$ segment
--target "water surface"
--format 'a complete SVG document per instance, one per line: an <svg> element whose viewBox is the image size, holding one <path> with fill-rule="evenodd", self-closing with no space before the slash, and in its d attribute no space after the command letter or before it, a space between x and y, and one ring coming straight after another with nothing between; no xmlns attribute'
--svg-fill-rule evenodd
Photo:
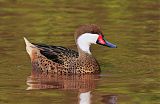
<svg viewBox="0 0 160 104"><path fill-rule="evenodd" d="M70 0L0 0L0 68L0 103L3 104L73 104L80 102L79 96L81 91L73 89L54 88L42 90L25 90L29 87L26 83L31 73L31 67L30 60L26 52L23 37L27 37L32 42L43 43L68 47L76 50L76 48L73 35L76 28L80 25L90 23L94 23L101 26L106 38L114 44L118 45L118 49L111 49L96 45L92 46L92 52L100 64L102 72L99 78L89 78L92 82L96 81L93 88L89 89L91 97L90 98L92 104L108 104L112 103L125 104L160 104L160 88L159 90L160 82L160 41L160 12L159 14L160 4L159 0L86 0L88 1L80 0L76 1ZM69 78L67 81L72 79Z"/></svg>

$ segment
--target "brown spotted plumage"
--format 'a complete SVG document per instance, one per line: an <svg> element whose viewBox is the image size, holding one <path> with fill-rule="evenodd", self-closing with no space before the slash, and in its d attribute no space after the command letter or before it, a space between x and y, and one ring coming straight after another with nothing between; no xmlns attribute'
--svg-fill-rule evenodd
<svg viewBox="0 0 160 104"><path fill-rule="evenodd" d="M83 35L84 33L86 37L91 36L91 38L93 33L93 39L88 39L85 40L90 42L90 40L92 41L89 44L87 48L89 47L93 40L93 43L97 42L99 38L100 35L104 36L103 35L99 27L95 25L91 24L92 25L84 25L78 28L75 33L75 39L77 44L78 52L75 51L61 46L54 46L41 44L37 44L31 43L25 38L24 38L26 45L26 49L31 59L32 65L34 70L40 71L48 73L68 74L78 74L83 73L81 74L88 73L98 73L100 72L100 68L97 61L96 60L91 54L91 53L86 51L82 48L83 46L84 45L79 45L79 43L84 43L85 42L84 38L82 41L82 38L78 44L77 40L78 42L79 37L81 37L82 33ZM88 34L85 34L86 32ZM85 45L84 48L86 48ZM96 39L97 41L94 40ZM97 43L100 44L102 43ZM102 45L104 45L103 43Z"/></svg>

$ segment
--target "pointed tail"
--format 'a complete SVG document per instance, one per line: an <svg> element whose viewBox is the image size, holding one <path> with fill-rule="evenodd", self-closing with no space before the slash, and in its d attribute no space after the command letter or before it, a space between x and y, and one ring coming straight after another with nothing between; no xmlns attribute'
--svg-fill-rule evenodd
<svg viewBox="0 0 160 104"><path fill-rule="evenodd" d="M24 37L24 40L26 45L26 49L27 53L31 56L30 57L32 56L32 52L33 48L34 48L36 47L32 44Z"/></svg>

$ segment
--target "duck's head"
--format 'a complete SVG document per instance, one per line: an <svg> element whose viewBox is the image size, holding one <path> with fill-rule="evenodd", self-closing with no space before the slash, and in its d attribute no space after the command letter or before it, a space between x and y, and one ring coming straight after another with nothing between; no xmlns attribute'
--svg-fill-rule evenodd
<svg viewBox="0 0 160 104"><path fill-rule="evenodd" d="M117 46L109 42L105 39L103 34L101 30L100 31L100 27L94 24L91 24L87 25L83 25L78 28L75 33L75 39L78 46L81 50L90 54L90 45L93 44L97 44L105 46L112 48L117 48Z"/></svg>

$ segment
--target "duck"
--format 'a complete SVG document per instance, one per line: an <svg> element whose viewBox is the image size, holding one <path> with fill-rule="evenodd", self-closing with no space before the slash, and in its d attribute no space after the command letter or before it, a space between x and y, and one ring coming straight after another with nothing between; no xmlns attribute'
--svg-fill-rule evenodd
<svg viewBox="0 0 160 104"><path fill-rule="evenodd" d="M33 70L37 70L37 71L49 73L66 74L88 74L95 73L93 74L99 73L101 72L100 67L100 66L97 61L92 54L90 50L91 43L92 44L96 44L104 46L111 48L117 48L117 46L113 44L106 40L103 33L101 29L98 25L94 24L84 24L86 25L82 25L77 28L74 34L75 40L77 47L78 52L69 48L68 48L61 46L46 45L44 44L33 43L29 42L24 36L24 40L26 45L26 50L30 57Z"/></svg>

